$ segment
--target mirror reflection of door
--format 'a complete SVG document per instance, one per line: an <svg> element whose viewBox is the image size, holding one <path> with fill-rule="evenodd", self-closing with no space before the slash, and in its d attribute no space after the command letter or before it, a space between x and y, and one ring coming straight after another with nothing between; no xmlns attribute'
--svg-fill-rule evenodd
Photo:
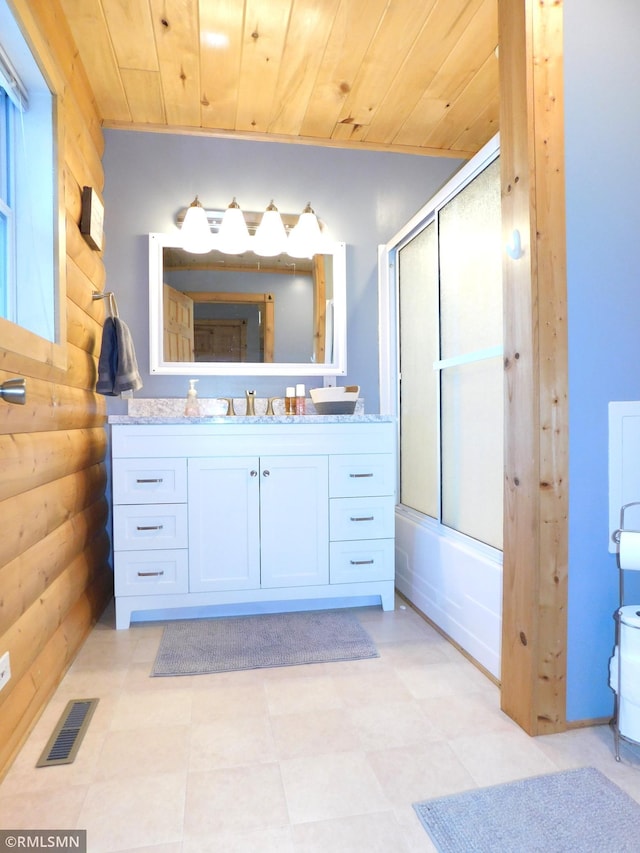
<svg viewBox="0 0 640 853"><path fill-rule="evenodd" d="M164 246L162 250L162 281L194 300L194 323L198 323L200 317L226 319L241 317L247 319L247 345L245 358L211 359L216 362L269 364L274 362L325 364L333 358L333 340L327 345L327 329L332 328L329 315L333 310L334 286L334 257L331 253L315 255L312 259L294 259L285 254L267 259L257 257L252 252L230 257L215 250L203 255L194 255L178 247ZM207 361L200 353L200 346L196 341L194 355L190 360L203 363ZM175 361L174 349L163 351L163 361ZM278 337L276 348L275 327L275 300L278 304ZM246 311L250 305L255 306L260 313Z"/></svg>
<svg viewBox="0 0 640 853"><path fill-rule="evenodd" d="M275 302L273 293L233 293L188 291L186 295L194 302L195 352L195 362L258 362L271 363L274 359L274 342ZM218 355L207 359L205 350ZM228 357L225 357L224 346L228 346ZM200 327L203 334L197 334Z"/></svg>
<svg viewBox="0 0 640 853"><path fill-rule="evenodd" d="M195 362L245 362L247 358L247 321L242 319L203 319L194 321Z"/></svg>
<svg viewBox="0 0 640 853"><path fill-rule="evenodd" d="M272 293L246 294L182 292L164 283L163 288L163 341L165 360L173 362L230 363L260 362L272 363L274 359L274 297Z"/></svg>
<svg viewBox="0 0 640 853"><path fill-rule="evenodd" d="M166 360L182 362L194 361L194 306L193 301L190 297L166 284L163 285L164 351Z"/></svg>

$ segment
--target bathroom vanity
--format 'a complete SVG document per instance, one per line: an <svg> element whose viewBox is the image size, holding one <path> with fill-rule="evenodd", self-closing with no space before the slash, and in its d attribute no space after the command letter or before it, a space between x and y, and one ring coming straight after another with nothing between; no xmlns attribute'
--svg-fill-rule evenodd
<svg viewBox="0 0 640 853"><path fill-rule="evenodd" d="M385 611L394 607L394 511L396 500L396 429L393 417L375 415L344 416L159 418L155 417L111 416L112 446L114 563L117 628L128 628L133 614L146 614L141 618L183 616L186 608L242 605L245 611L322 608L346 603L381 603Z"/></svg>

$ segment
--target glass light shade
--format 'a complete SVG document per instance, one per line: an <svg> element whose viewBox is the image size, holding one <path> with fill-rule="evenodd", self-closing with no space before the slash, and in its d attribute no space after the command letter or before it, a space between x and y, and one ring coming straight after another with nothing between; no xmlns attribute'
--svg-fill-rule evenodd
<svg viewBox="0 0 640 853"><path fill-rule="evenodd" d="M241 254L249 247L249 233L243 213L239 206L234 198L232 202L224 213L218 233L216 243L216 248L220 251L226 254Z"/></svg>
<svg viewBox="0 0 640 853"><path fill-rule="evenodd" d="M187 210L182 226L182 245L184 250L193 253L202 254L211 250L213 246L213 237L207 217L206 213L196 196L195 200Z"/></svg>
<svg viewBox="0 0 640 853"><path fill-rule="evenodd" d="M256 254L269 257L274 256L286 251L287 245L287 237L283 222L279 213L272 201L263 215L259 226L254 237L253 250Z"/></svg>
<svg viewBox="0 0 640 853"><path fill-rule="evenodd" d="M309 203L302 212L297 223L289 235L288 242L287 253L293 257L306 258L310 258L319 252L321 241L321 233L319 224L316 215Z"/></svg>

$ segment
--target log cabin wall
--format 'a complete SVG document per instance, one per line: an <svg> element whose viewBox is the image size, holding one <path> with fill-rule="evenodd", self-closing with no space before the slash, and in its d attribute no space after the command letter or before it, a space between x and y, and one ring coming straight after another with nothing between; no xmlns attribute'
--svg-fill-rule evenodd
<svg viewBox="0 0 640 853"><path fill-rule="evenodd" d="M33 52L58 92L58 139L61 146L59 185L59 220L61 232L61 267L66 273L61 302L63 336L57 358L43 357L14 345L21 332L3 320L0 339L0 381L23 376L27 384L26 406L0 404L0 516L3 525L0 540L0 655L10 652L11 679L0 693L0 775L1 779L113 592L107 529L105 400L94 392L106 300L92 302L92 292L104 289L105 275L101 254L89 248L79 231L82 186L93 186L101 196L103 187L102 155L103 137L94 100L57 0L12 0L13 9Z"/></svg>

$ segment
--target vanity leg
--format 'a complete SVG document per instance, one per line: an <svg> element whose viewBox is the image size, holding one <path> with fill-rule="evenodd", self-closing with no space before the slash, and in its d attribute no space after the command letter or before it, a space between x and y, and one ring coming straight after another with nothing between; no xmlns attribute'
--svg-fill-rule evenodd
<svg viewBox="0 0 640 853"><path fill-rule="evenodd" d="M120 599L116 598L115 602L116 624L116 630L128 629L130 626L130 621L131 611L127 604Z"/></svg>
<svg viewBox="0 0 640 853"><path fill-rule="evenodd" d="M384 590L381 594L381 602L383 611L393 611L395 608L395 586L393 582L390 581L389 588Z"/></svg>

